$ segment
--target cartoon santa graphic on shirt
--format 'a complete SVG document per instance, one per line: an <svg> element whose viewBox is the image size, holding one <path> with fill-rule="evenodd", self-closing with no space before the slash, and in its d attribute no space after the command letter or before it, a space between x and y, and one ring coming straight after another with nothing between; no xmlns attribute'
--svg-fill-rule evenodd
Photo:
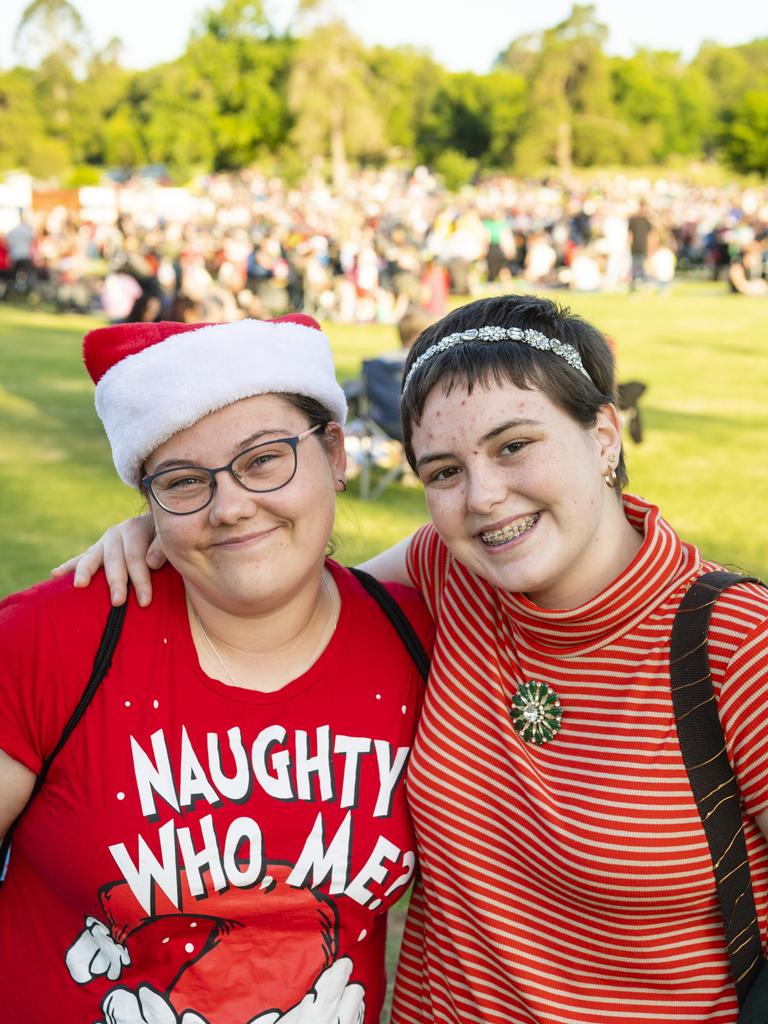
<svg viewBox="0 0 768 1024"><path fill-rule="evenodd" d="M66 953L66 964L73 981L84 985L100 977L115 983L102 1001L103 1024L272 1024L363 1024L365 1013L364 986L349 981L354 965L349 957L338 957L338 913L334 901L319 891L287 885L290 865L270 863L260 882L247 890L235 887L209 892L202 901L190 892L185 871L180 873L178 906L156 891L151 914L147 914L125 881L104 885L99 894L105 922L88 916L84 929ZM238 914L252 921L258 913L258 927L242 924Z"/></svg>

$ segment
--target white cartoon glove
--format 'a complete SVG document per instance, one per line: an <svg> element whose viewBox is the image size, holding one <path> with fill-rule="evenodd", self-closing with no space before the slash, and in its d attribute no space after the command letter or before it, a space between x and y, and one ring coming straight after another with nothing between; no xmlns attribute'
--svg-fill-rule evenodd
<svg viewBox="0 0 768 1024"><path fill-rule="evenodd" d="M122 988L113 989L105 998L102 1005L104 1020L101 1024L208 1024L204 1018L187 1010L180 1019L165 998L149 986L143 985L135 992Z"/></svg>
<svg viewBox="0 0 768 1024"><path fill-rule="evenodd" d="M131 962L127 948L115 942L112 938L107 927L100 921L92 917L86 917L86 928L66 953L66 965L74 981L80 984L84 984L105 973L109 980L114 981L120 977L123 966L128 966Z"/></svg>
<svg viewBox="0 0 768 1024"><path fill-rule="evenodd" d="M363 1024L365 1013L364 987L356 983L347 984L354 965L350 959L345 957L336 961L319 976L313 987L299 1003L283 1015L273 1011L262 1014L252 1020L249 1024Z"/></svg>

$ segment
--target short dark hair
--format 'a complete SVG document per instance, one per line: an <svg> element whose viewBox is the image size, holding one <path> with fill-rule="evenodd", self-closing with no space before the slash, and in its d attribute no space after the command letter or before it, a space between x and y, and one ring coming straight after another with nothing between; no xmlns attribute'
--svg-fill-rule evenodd
<svg viewBox="0 0 768 1024"><path fill-rule="evenodd" d="M561 356L514 341L468 341L436 354L417 370L400 400L405 453L411 466L415 467L412 437L413 426L420 423L428 395L439 382L447 396L456 386L463 386L471 393L475 386L510 383L521 389L537 388L585 429L594 426L599 408L607 404L617 405L617 389L613 354L603 334L587 321L548 299L532 295L508 295L474 301L456 309L422 332L409 350L404 369L404 379L415 362L427 349L447 335L483 326L514 327L537 330L549 337L571 345L578 351L590 379L568 364ZM616 471L618 490L628 482L623 450Z"/></svg>

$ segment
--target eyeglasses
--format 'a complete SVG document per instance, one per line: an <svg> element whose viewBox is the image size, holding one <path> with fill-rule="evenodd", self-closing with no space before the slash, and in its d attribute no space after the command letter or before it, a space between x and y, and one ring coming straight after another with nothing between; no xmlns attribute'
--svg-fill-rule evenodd
<svg viewBox="0 0 768 1024"><path fill-rule="evenodd" d="M293 478L297 469L297 447L300 442L326 425L318 423L296 436L281 438L258 444L241 452L226 465L213 469L192 465L181 465L144 477L141 482L157 504L167 512L177 515L188 515L200 511L212 501L217 486L216 475L227 471L238 484L248 491L258 493L275 491L287 485Z"/></svg>

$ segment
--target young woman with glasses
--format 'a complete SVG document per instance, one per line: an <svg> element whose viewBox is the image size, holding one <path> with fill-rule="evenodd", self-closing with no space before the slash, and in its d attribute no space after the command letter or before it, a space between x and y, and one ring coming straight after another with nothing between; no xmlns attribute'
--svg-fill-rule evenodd
<svg viewBox="0 0 768 1024"><path fill-rule="evenodd" d="M17 826L0 899L0 1005L8 1022L233 1024L311 1021L370 1024L378 1019L384 995L385 913L414 873L414 845L404 795L404 770L421 698L421 677L385 615L350 572L327 558L337 492L344 487L344 396L334 377L330 347L314 320L298 317L215 325L133 324L100 329L86 336L85 357L120 477L143 491L169 563L155 576L152 606L140 611L132 594L110 670ZM73 590L69 579L42 584L0 603L0 834L24 811L35 779L85 689L110 601L104 577L88 590ZM430 619L416 592L396 585L391 590L426 641Z"/></svg>

